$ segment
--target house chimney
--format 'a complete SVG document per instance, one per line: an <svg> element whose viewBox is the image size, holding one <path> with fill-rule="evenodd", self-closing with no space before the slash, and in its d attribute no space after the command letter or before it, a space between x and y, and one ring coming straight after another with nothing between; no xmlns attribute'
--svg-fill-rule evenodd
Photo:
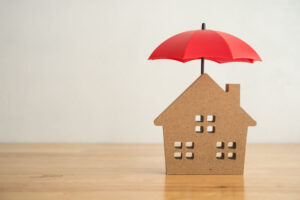
<svg viewBox="0 0 300 200"><path fill-rule="evenodd" d="M230 97L234 103L240 105L240 84L226 84L226 91L227 93Z"/></svg>

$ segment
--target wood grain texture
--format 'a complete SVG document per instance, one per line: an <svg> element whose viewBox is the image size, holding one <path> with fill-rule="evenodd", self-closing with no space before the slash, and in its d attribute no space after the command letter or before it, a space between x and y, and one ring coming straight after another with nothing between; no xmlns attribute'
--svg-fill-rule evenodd
<svg viewBox="0 0 300 200"><path fill-rule="evenodd" d="M165 175L163 145L154 144L53 144L0 144L0 200L66 199L70 200L119 199L196 199L253 199L257 200L262 199L275 200L300 199L300 144L253 144L247 145L246 159L244 176L238 175Z"/></svg>

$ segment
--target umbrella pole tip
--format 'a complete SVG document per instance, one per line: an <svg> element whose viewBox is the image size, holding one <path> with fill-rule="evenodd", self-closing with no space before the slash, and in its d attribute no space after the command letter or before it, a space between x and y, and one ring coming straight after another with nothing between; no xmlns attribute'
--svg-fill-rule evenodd
<svg viewBox="0 0 300 200"><path fill-rule="evenodd" d="M206 28L206 24L204 23L202 23L202 30L205 30Z"/></svg>

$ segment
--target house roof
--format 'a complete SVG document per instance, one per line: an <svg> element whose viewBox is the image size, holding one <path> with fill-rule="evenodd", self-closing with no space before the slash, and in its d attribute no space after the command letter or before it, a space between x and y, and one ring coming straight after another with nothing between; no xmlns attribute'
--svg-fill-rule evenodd
<svg viewBox="0 0 300 200"><path fill-rule="evenodd" d="M155 125L162 125L166 123L168 118L173 115L176 110L180 109L180 107L185 107L188 109L192 109L200 104L205 105L205 107L209 107L212 101L215 105L210 108L214 110L216 105L221 105L217 107L228 107L228 110L234 110L234 114L240 116L239 118L243 120L247 126L255 126L256 122L237 102L232 99L233 97L230 92L225 91L207 74L203 74L193 82L176 100L171 103L171 105L166 108L154 121Z"/></svg>

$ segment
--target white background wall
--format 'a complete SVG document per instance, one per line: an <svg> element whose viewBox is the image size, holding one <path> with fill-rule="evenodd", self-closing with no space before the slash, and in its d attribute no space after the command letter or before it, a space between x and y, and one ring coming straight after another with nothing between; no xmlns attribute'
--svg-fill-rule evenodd
<svg viewBox="0 0 300 200"><path fill-rule="evenodd" d="M262 57L263 62L254 64L240 63L217 64L210 61L206 61L206 72L223 87L225 83L241 83L241 103L244 108L258 123L257 127L249 128L248 141L253 142L300 142L300 4L299 0L291 0L213 1L135 0L85 1L69 0L28 0L24 1L0 0L0 142L158 142L162 142L162 128L154 126L153 120L164 109L199 76L200 61L194 61L184 64L169 60L147 61L149 54L163 41L174 34L188 30L200 29L202 21L207 23L207 28L231 33L249 43Z"/></svg>

